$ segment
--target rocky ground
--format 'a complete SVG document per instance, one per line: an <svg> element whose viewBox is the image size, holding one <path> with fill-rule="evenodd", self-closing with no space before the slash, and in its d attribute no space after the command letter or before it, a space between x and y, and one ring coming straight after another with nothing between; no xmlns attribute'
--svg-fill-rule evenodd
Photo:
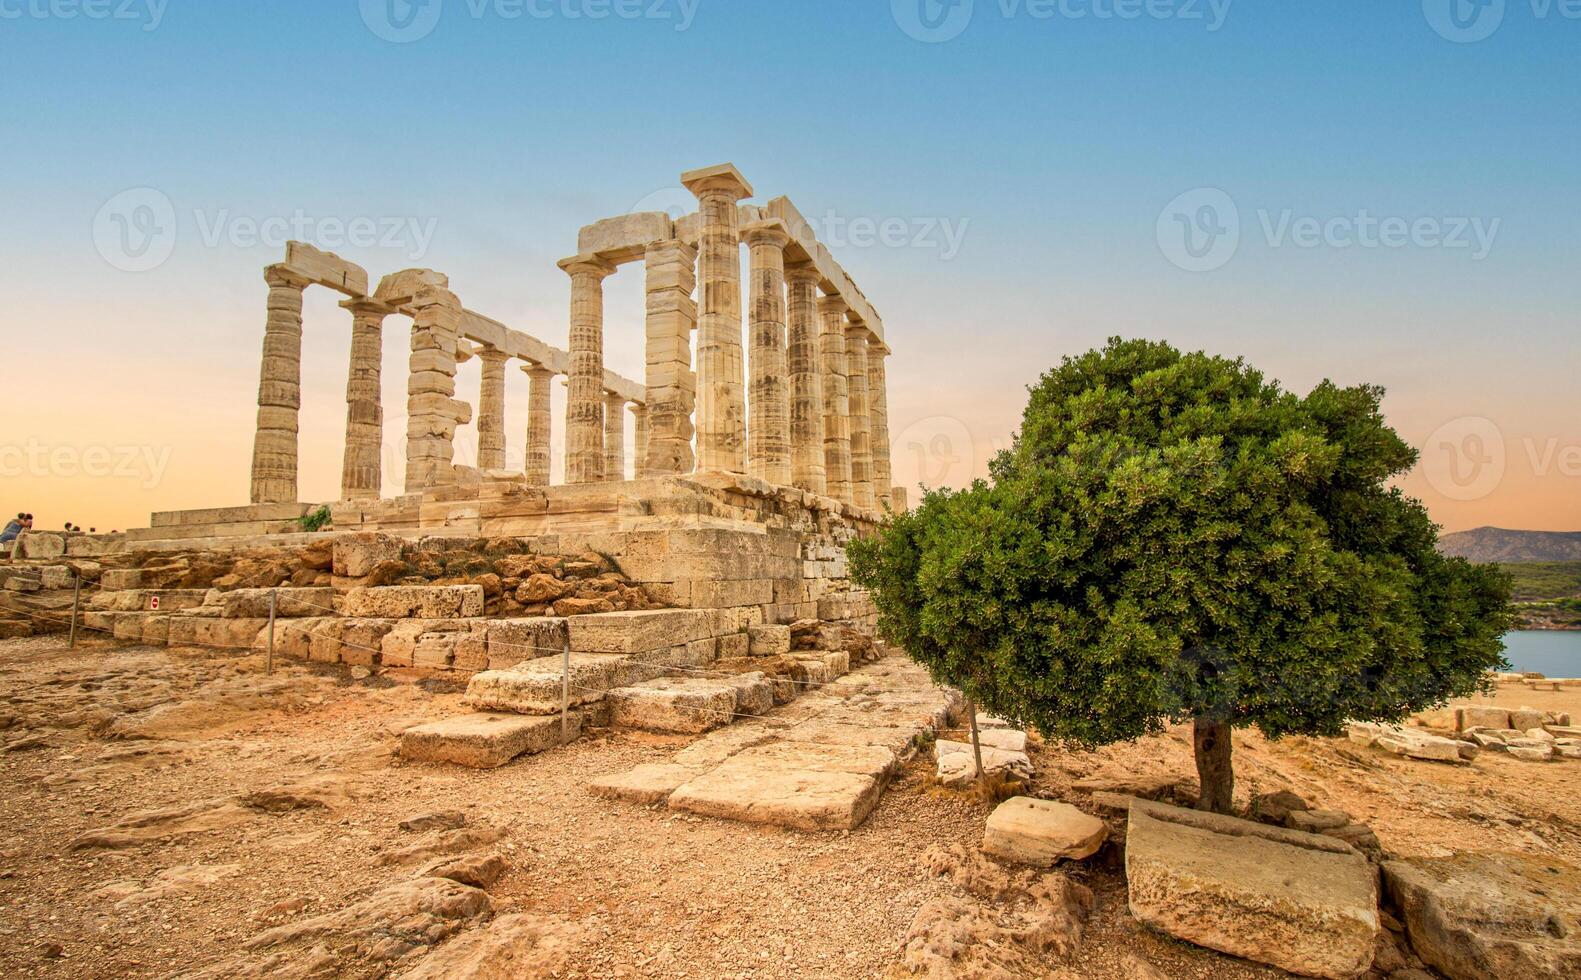
<svg viewBox="0 0 1581 980"><path fill-rule="evenodd" d="M1145 931L1126 914L1124 882L1113 847L1064 875L1008 874L973 857L990 804L935 785L929 758L914 761L863 826L851 834L808 834L693 817L594 797L584 787L590 778L666 758L690 738L597 732L567 747L486 772L406 764L394 757L395 733L411 723L460 711L460 685L290 664L265 677L259 660L214 659L198 651L115 647L91 640L68 652L58 636L0 642L0 826L0 959L6 976L489 975L588 977L903 976L906 944L994 943L999 963L977 976L1260 978L1280 975ZM1237 739L1238 795L1284 788L1368 822L1392 853L1441 854L1453 849L1514 850L1581 863L1580 763L1531 764L1486 752L1468 767L1409 761L1337 740L1266 741L1253 735ZM1144 789L1157 794L1190 782L1190 734L1179 732L1086 754L1035 746L1036 793L1083 803L1090 788ZM1517 693L1508 702L1581 714L1581 692ZM910 931L925 907L956 931Z"/></svg>

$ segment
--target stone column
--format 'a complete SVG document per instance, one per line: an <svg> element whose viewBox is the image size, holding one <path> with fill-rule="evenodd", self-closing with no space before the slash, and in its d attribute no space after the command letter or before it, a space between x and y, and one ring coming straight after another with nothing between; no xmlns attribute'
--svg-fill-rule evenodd
<svg viewBox="0 0 1581 980"><path fill-rule="evenodd" d="M528 423L526 436L525 475L529 485L545 487L550 486L551 392L551 384L555 375L553 371L540 365L528 365L521 368L529 377Z"/></svg>
<svg viewBox="0 0 1581 980"><path fill-rule="evenodd" d="M820 334L816 293L820 275L810 262L787 264L785 272L788 289L788 335L787 358L789 381L791 484L815 494L827 494L823 387L821 373Z"/></svg>
<svg viewBox="0 0 1581 980"><path fill-rule="evenodd" d="M604 479L609 482L622 482L625 478L624 426L626 399L622 396L611 392L605 394L604 405Z"/></svg>
<svg viewBox="0 0 1581 980"><path fill-rule="evenodd" d="M251 470L251 502L256 503L292 503L297 501L298 434L299 426L303 291L309 283L278 264L265 269L264 276L269 287L265 333L262 348L255 440Z"/></svg>
<svg viewBox="0 0 1581 980"><path fill-rule="evenodd" d="M732 165L683 173L682 183L698 197L700 221L699 242L699 319L697 353L697 402L696 406L697 468L702 471L746 472L746 445L740 289L739 223L737 202L753 193L750 187Z"/></svg>
<svg viewBox="0 0 1581 980"><path fill-rule="evenodd" d="M696 285L695 268L697 249L677 239L649 244L645 256L646 286L646 382L648 401L644 414L649 428L646 449L639 439L637 465L638 477L690 473L694 467L692 414L696 401L696 380L691 367L691 335L697 323L697 306L691 295Z"/></svg>
<svg viewBox="0 0 1581 980"><path fill-rule="evenodd" d="M456 428L472 419L472 407L454 398L461 306L454 294L440 286L426 285L419 289L412 301L413 317L408 384L408 416L405 493L416 493L429 488L451 484L455 481L453 444Z"/></svg>
<svg viewBox="0 0 1581 980"><path fill-rule="evenodd" d="M602 401L604 369L602 335L603 314L602 280L614 271L614 266L590 253L563 260L559 264L572 278L566 435L566 484L601 482L604 477L604 439Z"/></svg>
<svg viewBox="0 0 1581 980"><path fill-rule="evenodd" d="M851 484L851 452L845 323L847 304L838 296L825 296L817 302L822 322L820 340L821 380L823 392L824 446L827 494L847 503L853 502Z"/></svg>
<svg viewBox="0 0 1581 980"><path fill-rule="evenodd" d="M347 500L380 498L382 478L382 405L381 401L382 323L390 311L382 305L366 298L346 300L339 305L353 313L353 326L347 389L347 426L344 453L341 498Z"/></svg>
<svg viewBox="0 0 1581 980"><path fill-rule="evenodd" d="M649 410L647 405L634 402L632 410L634 421L634 436L635 442L634 451L635 463L633 468L635 478L639 479L646 475L644 461L648 458L650 442L650 433Z"/></svg>
<svg viewBox="0 0 1581 980"><path fill-rule="evenodd" d="M866 326L859 322L852 322L846 329L847 357L847 381L849 400L851 472L851 494L854 505L861 509L870 511L877 508L872 479L871 430L868 382L868 334Z"/></svg>
<svg viewBox="0 0 1581 980"><path fill-rule="evenodd" d="M754 223L743 230L750 250L750 385L748 395L748 474L778 487L791 484L788 375L786 364L786 310L783 250L790 240L781 220L770 220Z"/></svg>
<svg viewBox="0 0 1581 980"><path fill-rule="evenodd" d="M885 359L890 352L883 342L875 339L868 344L868 392L871 424L870 443L872 465L871 472L875 499L879 509L890 506L892 485L891 450L887 410L887 389Z"/></svg>
<svg viewBox="0 0 1581 980"><path fill-rule="evenodd" d="M501 470L505 468L506 441L504 428L505 396L505 368L510 356L496 348L484 346L478 352L482 365L478 418L478 441L477 466L480 471Z"/></svg>

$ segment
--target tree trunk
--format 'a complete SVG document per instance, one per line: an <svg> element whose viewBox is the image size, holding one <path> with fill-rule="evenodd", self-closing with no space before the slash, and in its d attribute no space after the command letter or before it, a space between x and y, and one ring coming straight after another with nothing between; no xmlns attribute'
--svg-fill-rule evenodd
<svg viewBox="0 0 1581 980"><path fill-rule="evenodd" d="M1234 779L1232 765L1231 724L1199 715L1195 718L1193 735L1195 759L1199 777L1200 791L1197 809L1225 814L1232 814Z"/></svg>
<svg viewBox="0 0 1581 980"><path fill-rule="evenodd" d="M980 742L977 720L977 711L975 703L972 699L966 699L966 708L969 718L970 734L976 770L977 781L980 785L984 779Z"/></svg>

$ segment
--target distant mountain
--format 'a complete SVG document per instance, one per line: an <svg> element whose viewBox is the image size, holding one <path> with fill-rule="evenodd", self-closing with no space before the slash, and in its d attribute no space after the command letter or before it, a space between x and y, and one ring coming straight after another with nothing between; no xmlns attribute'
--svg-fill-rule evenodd
<svg viewBox="0 0 1581 980"><path fill-rule="evenodd" d="M1522 563L1537 562L1581 561L1581 531L1566 532L1514 530L1491 527L1482 527L1466 531L1445 534L1440 537L1439 550L1448 555L1465 557L1476 562Z"/></svg>

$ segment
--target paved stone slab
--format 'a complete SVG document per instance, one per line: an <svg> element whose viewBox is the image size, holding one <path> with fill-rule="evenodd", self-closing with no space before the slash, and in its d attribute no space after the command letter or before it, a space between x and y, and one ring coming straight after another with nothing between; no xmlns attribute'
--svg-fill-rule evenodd
<svg viewBox="0 0 1581 980"><path fill-rule="evenodd" d="M522 754L539 752L562 743L561 718L488 713L473 713L435 721L408 729L402 733L400 751L404 758L420 761L444 762L477 768L495 768ZM574 740L580 734L581 714L574 712L569 715L568 736Z"/></svg>
<svg viewBox="0 0 1581 980"><path fill-rule="evenodd" d="M1273 828L1243 820L1137 800L1130 807L1126 848L1126 868L1130 910L1138 920L1180 939L1304 975L1335 978L1353 978L1371 965L1379 923L1374 878L1365 857L1333 838Z"/></svg>
<svg viewBox="0 0 1581 980"><path fill-rule="evenodd" d="M587 785L594 794L605 798L622 800L647 805L664 801L680 786L700 773L701 769L673 763L642 764L628 771L606 775L593 780Z"/></svg>
<svg viewBox="0 0 1581 980"><path fill-rule="evenodd" d="M836 771L793 770L726 763L678 787L669 798L669 807L704 815L811 830L849 830L859 826L876 804L884 784L874 776Z"/></svg>
<svg viewBox="0 0 1581 980"><path fill-rule="evenodd" d="M1094 855L1107 837L1107 828L1103 821L1066 803L1022 797L1013 797L998 806L988 818L982 848L983 852L1011 861L1043 867L1052 867L1061 859L1080 860Z"/></svg>

